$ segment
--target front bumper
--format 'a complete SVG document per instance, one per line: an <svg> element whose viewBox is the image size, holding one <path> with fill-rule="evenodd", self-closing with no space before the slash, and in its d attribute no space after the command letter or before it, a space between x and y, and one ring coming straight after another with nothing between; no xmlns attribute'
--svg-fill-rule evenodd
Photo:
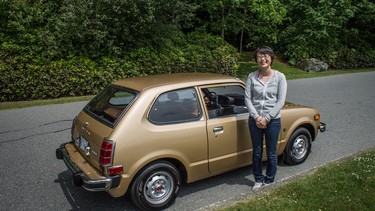
<svg viewBox="0 0 375 211"><path fill-rule="evenodd" d="M68 152L67 153L66 145L70 143L68 143L67 144L63 144L59 147L61 148L56 149L56 155L57 159L62 159L66 165L73 176L73 182L75 186L81 186L87 190L90 191L103 191L118 187L120 182L121 177L120 175L108 176L104 176L101 178L91 178L86 175L78 166L72 159Z"/></svg>
<svg viewBox="0 0 375 211"><path fill-rule="evenodd" d="M320 122L319 128L320 132L325 132L326 130L326 124L322 122Z"/></svg>

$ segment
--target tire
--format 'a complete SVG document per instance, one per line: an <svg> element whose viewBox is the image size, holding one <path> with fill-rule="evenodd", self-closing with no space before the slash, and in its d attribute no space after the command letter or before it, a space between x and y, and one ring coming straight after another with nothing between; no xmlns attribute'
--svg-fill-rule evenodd
<svg viewBox="0 0 375 211"><path fill-rule="evenodd" d="M311 149L312 137L309 131L305 128L300 127L295 130L291 136L288 142L284 151L284 160L287 164L294 165L300 164L304 162L306 160L310 153Z"/></svg>
<svg viewBox="0 0 375 211"><path fill-rule="evenodd" d="M181 183L181 179L180 174L176 167L170 163L166 161L158 161L147 166L138 173L135 178L131 186L130 193L132 199L136 206L137 206L142 210L158 210L163 209L173 204L179 192L180 187Z"/></svg>

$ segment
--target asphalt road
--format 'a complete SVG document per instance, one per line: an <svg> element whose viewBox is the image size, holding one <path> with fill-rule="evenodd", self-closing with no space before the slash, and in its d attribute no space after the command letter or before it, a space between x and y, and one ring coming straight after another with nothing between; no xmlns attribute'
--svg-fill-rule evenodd
<svg viewBox="0 0 375 211"><path fill-rule="evenodd" d="M0 111L0 210L74 210L78 209L91 210L137 210L128 197L112 198L104 192L89 192L73 186L70 179L70 175L62 161L55 159L55 150L60 144L69 141L71 120L82 108L86 102L57 105L44 106L12 110ZM328 130L324 133L320 133L317 139L313 144L312 152L306 162L297 166L279 165L276 184L266 188L272 188L284 183L290 179L333 161L346 157L375 146L375 114L374 110L375 100L375 72L351 74L288 81L288 88L287 101L313 106L321 111L322 121L327 123ZM250 166L238 170L183 186L179 196L174 204L167 210L207 210L230 203L256 194L251 189L253 179Z"/></svg>

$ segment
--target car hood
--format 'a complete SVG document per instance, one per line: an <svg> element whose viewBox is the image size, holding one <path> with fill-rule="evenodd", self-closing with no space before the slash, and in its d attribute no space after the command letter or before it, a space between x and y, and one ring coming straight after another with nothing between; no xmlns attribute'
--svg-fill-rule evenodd
<svg viewBox="0 0 375 211"><path fill-rule="evenodd" d="M283 109L298 108L310 108L310 107L303 105L290 102L285 102L284 107L283 105Z"/></svg>

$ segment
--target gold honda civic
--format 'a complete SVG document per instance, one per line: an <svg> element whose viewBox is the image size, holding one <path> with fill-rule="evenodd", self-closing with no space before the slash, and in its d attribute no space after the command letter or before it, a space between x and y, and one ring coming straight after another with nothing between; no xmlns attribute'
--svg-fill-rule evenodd
<svg viewBox="0 0 375 211"><path fill-rule="evenodd" d="M189 183L252 164L252 146L248 126L249 114L244 102L245 84L240 79L225 75L196 73L182 73L129 78L117 81L111 84L88 103L73 121L71 132L71 141L63 144L56 150L56 157L63 160L72 174L73 183L90 191L106 191L113 197L120 197L128 192L135 204L141 209L145 210L166 208L174 202L183 183ZM320 122L320 114L317 109L287 102L281 111L281 130L279 138L277 152L284 162L294 165L304 162L310 153L312 142L316 139L319 129L322 133L325 129L325 124ZM267 153L263 153L265 160Z"/></svg>

